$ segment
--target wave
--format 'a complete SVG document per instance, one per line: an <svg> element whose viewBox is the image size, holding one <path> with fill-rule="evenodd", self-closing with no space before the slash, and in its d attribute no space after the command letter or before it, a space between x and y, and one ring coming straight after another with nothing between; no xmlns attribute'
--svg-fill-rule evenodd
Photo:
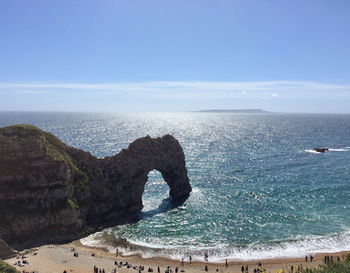
<svg viewBox="0 0 350 273"><path fill-rule="evenodd" d="M329 151L342 152L346 152L350 150L347 148L329 148Z"/></svg>
<svg viewBox="0 0 350 273"><path fill-rule="evenodd" d="M312 150L308 149L304 151L306 152L316 154L321 154L321 152L317 152L317 151L310 149Z"/></svg>
<svg viewBox="0 0 350 273"><path fill-rule="evenodd" d="M328 148L328 151L333 152L348 152L350 149L350 147L345 147L343 148ZM306 149L305 152L316 154L323 154L320 152L316 151L312 149Z"/></svg>
<svg viewBox="0 0 350 273"><path fill-rule="evenodd" d="M122 244L118 244L109 245L108 249L112 252L115 252L117 248L122 251L124 256L138 254L145 258L155 257L166 257L178 260L185 259L191 255L193 260L203 261L204 254L208 252L209 262L224 262L226 258L231 261L238 261L259 260L279 258L294 258L303 257L307 255L318 253L331 253L350 250L350 230L341 234L332 234L325 236L312 236L296 239L289 239L282 241L274 241L262 243L254 243L244 246L231 246L227 244L219 244L214 247L207 247L189 246L185 247L180 245L174 246L168 246L164 241L164 245L148 243L136 241L112 238L114 242L121 240ZM102 234L109 231L106 231L93 234L80 240L82 244L92 246L106 247L108 243L101 239ZM110 234L107 236L114 236Z"/></svg>

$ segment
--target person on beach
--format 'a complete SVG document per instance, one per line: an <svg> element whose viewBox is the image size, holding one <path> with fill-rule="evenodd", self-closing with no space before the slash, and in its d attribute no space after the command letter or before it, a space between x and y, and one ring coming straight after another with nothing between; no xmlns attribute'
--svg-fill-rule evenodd
<svg viewBox="0 0 350 273"><path fill-rule="evenodd" d="M190 254L189 259L191 265L192 260L192 256Z"/></svg>
<svg viewBox="0 0 350 273"><path fill-rule="evenodd" d="M184 258L182 258L181 265L184 266Z"/></svg>
<svg viewBox="0 0 350 273"><path fill-rule="evenodd" d="M160 273L160 267L158 265L157 272Z"/></svg>
<svg viewBox="0 0 350 273"><path fill-rule="evenodd" d="M305 258L305 262L308 262L308 256L306 254Z"/></svg>
<svg viewBox="0 0 350 273"><path fill-rule="evenodd" d="M312 262L314 257L311 255L310 256L310 262Z"/></svg>
<svg viewBox="0 0 350 273"><path fill-rule="evenodd" d="M225 262L225 266L228 267L228 260L226 258Z"/></svg>
<svg viewBox="0 0 350 273"><path fill-rule="evenodd" d="M208 266L206 264L205 266L205 270L207 273L208 269Z"/></svg>
<svg viewBox="0 0 350 273"><path fill-rule="evenodd" d="M243 273L244 271L244 266L242 264L241 268L241 272Z"/></svg>

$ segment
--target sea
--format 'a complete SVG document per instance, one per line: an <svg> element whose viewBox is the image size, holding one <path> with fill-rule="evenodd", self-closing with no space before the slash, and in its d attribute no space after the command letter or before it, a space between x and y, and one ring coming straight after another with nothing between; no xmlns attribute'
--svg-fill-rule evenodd
<svg viewBox="0 0 350 273"><path fill-rule="evenodd" d="M203 254L208 253L209 261L218 262L226 260L255 260L286 257L302 257L309 254L350 250L350 114L277 114L273 113L259 114L205 113L131 113L127 114L107 113L6 112L0 112L0 126L24 123L33 124L56 135L64 142L74 147L88 151L97 157L111 156L119 152L137 138L149 135L154 138L170 133L178 139L184 151L188 173L193 191L183 204L173 204L169 196L169 188L158 171L154 170L149 173L143 196L143 209L140 213L138 222L109 228L104 231L114 238L128 243L118 249L126 254L140 253L144 257L163 256L179 259L191 255L193 259L203 260ZM103 244L100 232L81 239L84 244L93 245ZM320 153L313 151L314 147L328 147L329 151Z"/></svg>

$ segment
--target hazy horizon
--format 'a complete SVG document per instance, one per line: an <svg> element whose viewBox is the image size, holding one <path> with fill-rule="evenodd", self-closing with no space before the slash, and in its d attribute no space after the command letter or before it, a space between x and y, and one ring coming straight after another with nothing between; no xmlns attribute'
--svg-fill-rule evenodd
<svg viewBox="0 0 350 273"><path fill-rule="evenodd" d="M60 113L71 113L82 114L86 113L97 114L139 114L146 113L144 114L170 113L168 114L175 113L186 113L211 114L245 114L249 115L251 114L255 115L278 114L289 114L304 115L302 114L309 115L350 115L350 112L346 112L342 113L338 112L279 112L271 111L263 109L257 109L263 111L262 113L250 112L223 112L226 111L238 111L242 110L244 111L248 109L200 109L202 110L172 111L91 111L57 110L0 110L0 113Z"/></svg>

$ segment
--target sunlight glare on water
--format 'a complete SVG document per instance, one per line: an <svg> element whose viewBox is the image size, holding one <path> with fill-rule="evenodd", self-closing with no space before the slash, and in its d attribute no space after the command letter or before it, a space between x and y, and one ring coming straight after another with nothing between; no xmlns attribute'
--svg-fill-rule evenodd
<svg viewBox="0 0 350 273"><path fill-rule="evenodd" d="M174 207L168 197L169 188L158 171L150 171L143 198L144 208L141 213L139 222L110 229L117 237L126 239L145 255L168 255L178 258L190 252L194 257L200 257L208 250L212 259L253 259L300 255L317 251L350 250L350 151L350 115L286 115L274 114L252 115L189 113L130 114L46 113L2 113L0 115L0 124L30 123L53 133L69 145L86 150L98 157L110 156L119 152L137 138L145 136L157 137L170 133L178 139L183 148L193 191L186 202ZM311 153L313 147L329 147L331 151L324 153Z"/></svg>

